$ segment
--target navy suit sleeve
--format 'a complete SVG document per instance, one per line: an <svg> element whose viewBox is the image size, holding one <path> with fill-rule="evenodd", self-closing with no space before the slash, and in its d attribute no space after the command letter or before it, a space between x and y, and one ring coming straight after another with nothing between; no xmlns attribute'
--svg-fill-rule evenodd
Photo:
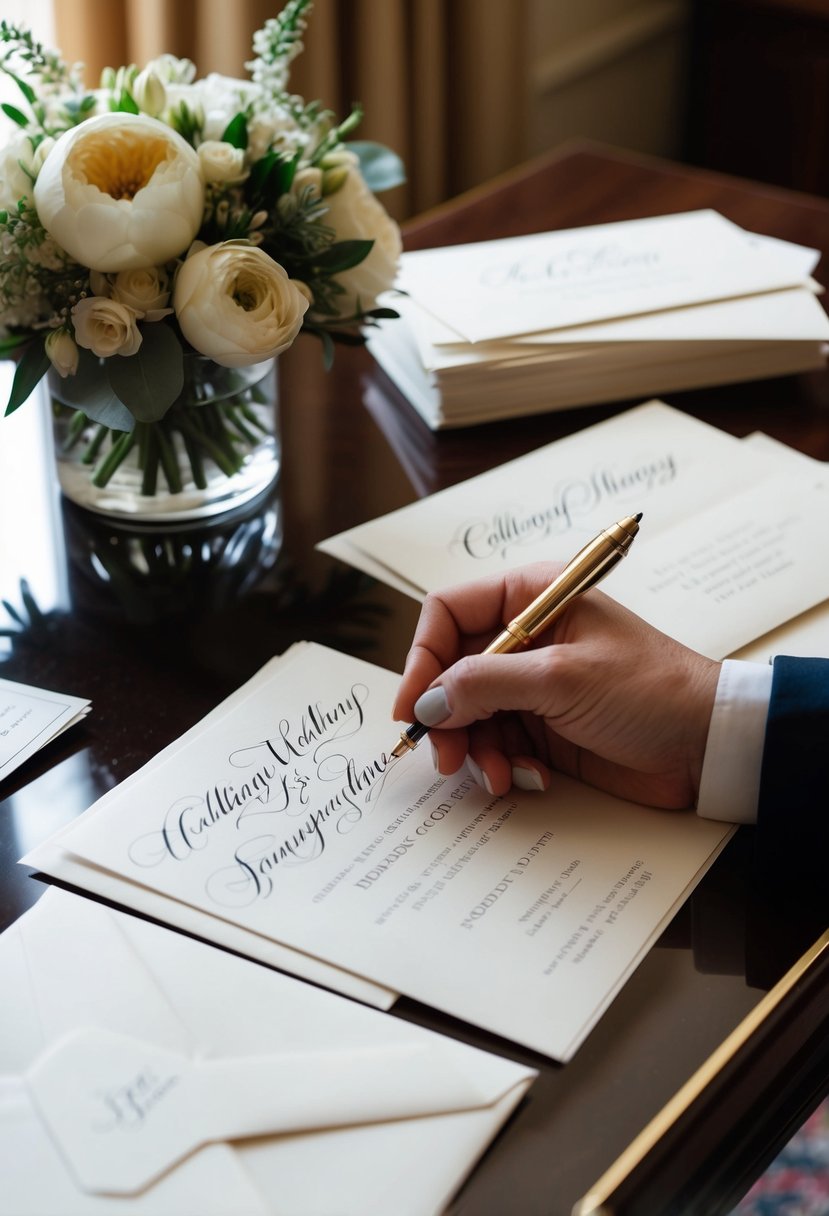
<svg viewBox="0 0 829 1216"><path fill-rule="evenodd" d="M763 870L770 876L819 885L810 891L811 898L821 891L820 902L829 908L829 659L809 659L778 657L774 662L770 705L765 737L758 806L757 845Z"/></svg>

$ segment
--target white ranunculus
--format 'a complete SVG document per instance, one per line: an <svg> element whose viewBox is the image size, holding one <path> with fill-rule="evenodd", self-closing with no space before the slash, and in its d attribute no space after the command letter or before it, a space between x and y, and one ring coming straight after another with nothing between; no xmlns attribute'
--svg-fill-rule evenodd
<svg viewBox="0 0 829 1216"><path fill-rule="evenodd" d="M172 311L168 306L170 294L170 286L169 277L163 268L151 267L138 269L120 271L115 277L111 289L111 298L141 314L146 321L155 321Z"/></svg>
<svg viewBox="0 0 829 1216"><path fill-rule="evenodd" d="M300 330L308 304L307 298L282 267L258 247L234 242L225 242L203 248L189 257L179 269L174 290L173 304L183 336L200 353L227 367L246 366L276 356L289 347Z"/></svg>
<svg viewBox="0 0 829 1216"><path fill-rule="evenodd" d="M62 378L73 375L77 372L79 357L77 344L67 330L62 327L51 331L48 335L45 342L45 351L52 365Z"/></svg>
<svg viewBox="0 0 829 1216"><path fill-rule="evenodd" d="M80 300L72 309L72 319L77 343L93 352L96 356L105 358L113 355L130 356L136 353L143 340L137 326L137 315L134 310L117 301L103 297L91 296Z"/></svg>
<svg viewBox="0 0 829 1216"><path fill-rule="evenodd" d="M246 176L244 167L245 155L244 150L221 140L206 140L198 146L198 154L205 182L239 182Z"/></svg>
<svg viewBox="0 0 829 1216"><path fill-rule="evenodd" d="M34 187L35 204L42 223L54 240L74 259L90 269L109 272L159 265L185 252L196 234L203 217L204 191L198 155L178 133L149 116L114 112L95 117L63 133L47 156Z"/></svg>
<svg viewBox="0 0 829 1216"><path fill-rule="evenodd" d="M356 266L335 276L337 282L345 288L345 294L335 297L335 304L341 317L353 316L358 308L365 310L372 308L378 296L393 285L403 244L398 226L366 184L359 169L359 160L353 152L338 152L337 167L348 169L343 184L332 193L324 193L325 176L315 169L306 170L296 175L293 189L297 191L310 183L323 197L329 209L322 222L334 229L338 240L370 239L375 242L367 257Z"/></svg>

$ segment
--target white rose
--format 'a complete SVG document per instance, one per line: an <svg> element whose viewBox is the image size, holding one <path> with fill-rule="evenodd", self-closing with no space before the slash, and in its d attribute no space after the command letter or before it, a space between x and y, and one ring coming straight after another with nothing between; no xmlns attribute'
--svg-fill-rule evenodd
<svg viewBox="0 0 829 1216"><path fill-rule="evenodd" d="M246 109L263 96L261 88L249 81L229 77L216 73L210 73L204 78L194 83L193 87L204 115L203 139L220 141L229 122L240 112Z"/></svg>
<svg viewBox="0 0 829 1216"><path fill-rule="evenodd" d="M130 356L136 353L141 344L142 338L137 326L137 314L125 305L114 300L93 296L81 300L71 309L76 341L79 345L91 350L96 356L105 358L114 355Z"/></svg>
<svg viewBox="0 0 829 1216"><path fill-rule="evenodd" d="M206 182L239 182L245 177L244 163L245 159L245 151L221 140L206 140L198 147L198 154L201 165L203 177Z"/></svg>
<svg viewBox="0 0 829 1216"><path fill-rule="evenodd" d="M155 321L173 311L167 307L170 295L169 277L163 268L152 267L120 271L115 277L111 290L111 298L139 313L148 321Z"/></svg>
<svg viewBox="0 0 829 1216"><path fill-rule="evenodd" d="M366 184L359 170L359 160L353 152L339 152L337 169L343 168L347 170L343 184L332 193L323 194L329 210L322 221L335 230L337 240L370 239L375 243L367 257L354 267L335 276L337 282L345 288L345 294L335 297L334 303L341 317L353 316L358 309L367 310L373 307L378 296L393 285L403 244L399 228ZM293 188L297 190L310 183L322 194L326 175L317 176L318 170L310 169L297 174Z"/></svg>
<svg viewBox="0 0 829 1216"><path fill-rule="evenodd" d="M173 305L184 337L200 353L227 367L246 366L276 356L289 347L300 330L308 304L307 298L282 268L258 247L232 242L204 247L189 257L179 269L174 290Z"/></svg>
<svg viewBox="0 0 829 1216"><path fill-rule="evenodd" d="M63 379L78 372L79 352L75 341L65 328L60 328L49 332L45 342L45 351L53 366Z"/></svg>
<svg viewBox="0 0 829 1216"><path fill-rule="evenodd" d="M114 112L90 119L62 134L46 157L34 189L35 204L42 223L54 240L81 264L95 270L110 272L162 264L186 251L202 222L204 194L198 155L182 137L162 123L148 116Z"/></svg>

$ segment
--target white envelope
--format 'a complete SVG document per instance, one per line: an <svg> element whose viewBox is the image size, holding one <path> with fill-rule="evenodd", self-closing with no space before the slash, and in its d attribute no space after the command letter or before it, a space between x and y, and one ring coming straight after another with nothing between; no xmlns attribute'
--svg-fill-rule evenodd
<svg viewBox="0 0 829 1216"><path fill-rule="evenodd" d="M219 950L54 888L0 938L0 991L4 992L0 1047L0 1210L20 1216L59 1212L64 1216L117 1216L118 1212L212 1216L321 1216L394 1212L400 1216L440 1212L537 1074L530 1070L326 993ZM103 1045L136 1039L156 1053L203 1064L226 1088L212 1091L206 1124L217 1129L226 1118L243 1139L203 1144L131 1194L115 1193L136 1185L111 1167L116 1148L102 1150L104 1194L78 1168L78 1162L42 1114L36 1081L56 1052L82 1039L88 1051L98 1035ZM258 1131L269 1117L265 1067L281 1069L282 1083L273 1087L275 1135ZM154 1105L142 1106L140 1136L152 1138ZM132 1135L140 1159L138 1131L94 1128L102 1137ZM61 1102L71 1125L72 1094L62 1093ZM112 1083L126 1093L120 1074Z"/></svg>

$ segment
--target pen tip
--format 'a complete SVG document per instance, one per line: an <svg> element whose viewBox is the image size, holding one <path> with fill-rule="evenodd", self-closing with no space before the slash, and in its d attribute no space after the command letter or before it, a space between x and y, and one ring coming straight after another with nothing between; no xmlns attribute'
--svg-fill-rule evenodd
<svg viewBox="0 0 829 1216"><path fill-rule="evenodd" d="M643 513L639 512L634 516L635 522L639 523L643 517Z"/></svg>

